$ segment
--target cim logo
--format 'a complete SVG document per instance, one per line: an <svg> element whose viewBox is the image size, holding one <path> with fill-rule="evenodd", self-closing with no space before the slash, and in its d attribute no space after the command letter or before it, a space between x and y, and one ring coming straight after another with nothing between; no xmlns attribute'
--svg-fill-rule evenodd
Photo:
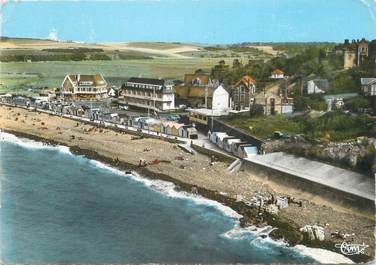
<svg viewBox="0 0 376 265"><path fill-rule="evenodd" d="M340 248L342 254L347 255L353 255L364 254L365 250L370 246L363 244L365 243L359 244L346 243L345 241L340 244L335 244L336 249L337 248Z"/></svg>

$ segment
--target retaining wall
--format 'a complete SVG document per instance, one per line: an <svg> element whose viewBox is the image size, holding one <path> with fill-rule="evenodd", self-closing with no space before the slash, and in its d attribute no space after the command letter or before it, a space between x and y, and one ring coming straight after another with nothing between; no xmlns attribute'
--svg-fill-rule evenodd
<svg viewBox="0 0 376 265"><path fill-rule="evenodd" d="M261 177L271 180L279 184L289 187L293 187L313 195L317 195L334 202L345 207L350 207L359 210L368 214L375 215L375 201L371 200L337 189L306 179L300 177L284 171L269 167L265 165L259 164L255 162L247 160L243 160L243 164L242 169Z"/></svg>
<svg viewBox="0 0 376 265"><path fill-rule="evenodd" d="M231 162L238 158L236 158L230 155L219 152L213 149L209 149L195 144L192 144L191 147L198 152L209 156L214 156L223 161L227 161Z"/></svg>

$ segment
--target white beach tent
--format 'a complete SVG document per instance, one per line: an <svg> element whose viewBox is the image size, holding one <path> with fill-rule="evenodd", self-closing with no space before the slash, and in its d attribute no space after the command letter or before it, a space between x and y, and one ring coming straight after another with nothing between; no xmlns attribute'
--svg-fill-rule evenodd
<svg viewBox="0 0 376 265"><path fill-rule="evenodd" d="M245 145L249 143L242 141L238 142L233 142L231 145L231 152L233 155L238 156L238 147L241 145Z"/></svg>
<svg viewBox="0 0 376 265"><path fill-rule="evenodd" d="M231 153L232 149L232 144L237 142L241 142L241 140L237 138L232 138L234 139L226 139L225 143L224 144L224 150Z"/></svg>
<svg viewBox="0 0 376 265"><path fill-rule="evenodd" d="M223 137L219 137L219 141L218 139L217 144L222 150L224 147L225 141L227 141L229 139L233 139L236 137L227 135Z"/></svg>
<svg viewBox="0 0 376 265"><path fill-rule="evenodd" d="M257 147L249 144L247 145L240 145L238 150L238 156L242 158L246 158L251 156L253 155L257 155L258 151Z"/></svg>
<svg viewBox="0 0 376 265"><path fill-rule="evenodd" d="M213 132L210 136L210 141L214 143L215 144L217 144L218 139L220 135L228 136L227 135L227 133L221 132Z"/></svg>

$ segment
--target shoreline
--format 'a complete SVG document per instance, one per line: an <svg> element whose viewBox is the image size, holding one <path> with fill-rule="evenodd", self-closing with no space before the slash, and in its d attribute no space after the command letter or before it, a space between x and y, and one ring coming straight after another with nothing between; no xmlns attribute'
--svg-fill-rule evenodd
<svg viewBox="0 0 376 265"><path fill-rule="evenodd" d="M93 161L101 163L105 166L122 172L126 174L136 174L136 176L145 179L166 181L174 184L174 189L177 192L184 192L194 195L191 188L194 188L198 195L205 199L211 200L219 203L231 209L241 216L238 220L240 228L246 228L251 226L255 220L255 209L247 205L242 201L238 201L219 192L183 182L166 174L156 173L134 164L109 158L101 155L94 151L81 148L77 146L67 146L65 143L22 132L3 129L2 131L13 135L19 138L28 139L54 147L60 146L67 147L73 155L82 156ZM277 244L281 241L288 244L288 247L312 258L318 261L329 261L334 262L338 257L342 256L341 264L347 259L351 260L356 263L361 262L368 262L372 260L372 257L365 255L360 255L357 257L351 256L349 257L337 252L333 242L327 240L323 241L307 241L306 239L300 240L296 238L300 233L299 228L290 224L277 215L273 215L263 211L264 217L267 215L267 225L278 228L275 234L270 233L270 239ZM324 257L321 255L328 255Z"/></svg>
<svg viewBox="0 0 376 265"><path fill-rule="evenodd" d="M365 255L346 256L356 262L365 262L374 259L373 247L374 243L374 218L364 217L356 212L345 209L322 199L319 195L308 194L291 187L277 184L263 178L257 173L242 171L231 173L227 170L228 162L218 161L212 165L208 165L210 160L207 155L200 153L194 155L188 154L178 148L176 143L151 138L133 139L132 135L109 128L102 128L67 118L44 113L31 111L20 108L0 105L0 119L1 129L18 137L31 139L51 145L67 146L74 155L81 155L122 171L135 171L144 178L161 180L174 183L176 190L191 193L198 193L205 198L215 201L229 207L243 216L239 221L242 227L261 224L261 226L269 225L279 228L270 234L271 238L278 240L283 239L291 245L302 245L329 250L340 254L339 249L334 245L342 242L331 237L330 232L338 231L355 232L356 243L366 242L370 247ZM247 205L246 201L259 192L276 195L290 196L303 201L303 207L291 204L277 214L273 214L263 211L263 221L258 220L258 209ZM318 223L330 225L326 228L326 240L322 241L308 239L299 229L305 225ZM161 160L157 166L152 164L145 167L139 167L140 158L148 161Z"/></svg>

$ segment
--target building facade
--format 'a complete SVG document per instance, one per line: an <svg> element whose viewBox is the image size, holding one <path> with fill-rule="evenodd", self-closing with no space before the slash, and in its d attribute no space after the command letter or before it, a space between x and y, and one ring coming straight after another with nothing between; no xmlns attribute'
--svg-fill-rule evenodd
<svg viewBox="0 0 376 265"><path fill-rule="evenodd" d="M232 85L231 92L231 109L236 111L249 110L251 101L251 98L255 95L256 91L256 86L255 88L256 81L251 77L247 75L246 75L233 86Z"/></svg>
<svg viewBox="0 0 376 265"><path fill-rule="evenodd" d="M197 71L192 74L185 74L183 84L179 85L175 87L176 103L186 105L190 107L200 107L211 108L212 103L213 91L219 84L218 80L211 79L210 75L201 71Z"/></svg>
<svg viewBox="0 0 376 265"><path fill-rule="evenodd" d="M230 106L230 93L225 88L223 85L219 85L214 91L213 93L212 100L212 109L218 111L226 112L229 110Z"/></svg>
<svg viewBox="0 0 376 265"><path fill-rule="evenodd" d="M284 72L282 70L278 69L274 70L271 74L271 77L269 78L274 79L282 79L286 76L284 76Z"/></svg>
<svg viewBox="0 0 376 265"><path fill-rule="evenodd" d="M361 91L364 96L376 96L376 78L361 78Z"/></svg>
<svg viewBox="0 0 376 265"><path fill-rule="evenodd" d="M254 102L254 103L262 106L265 115L287 114L289 114L293 112L293 98L286 97L281 95L276 95L260 93L255 97Z"/></svg>
<svg viewBox="0 0 376 265"><path fill-rule="evenodd" d="M335 54L339 55L343 55L343 61L344 69L349 69L364 64L370 54L369 50L370 48L370 42L364 38L360 39L362 40L352 40L351 42L347 39L345 40L343 44L337 45L334 49Z"/></svg>
<svg viewBox="0 0 376 265"><path fill-rule="evenodd" d="M65 98L71 98L76 100L83 99L99 99L107 97L107 83L104 78L101 74L89 75L73 74L69 74L71 75L66 75L64 79L60 88L60 94Z"/></svg>
<svg viewBox="0 0 376 265"><path fill-rule="evenodd" d="M165 80L161 79L144 78L140 78L132 77L122 86L122 97L125 102L130 106L156 111L156 112L167 111L175 109L175 102L174 89L172 84L168 84Z"/></svg>
<svg viewBox="0 0 376 265"><path fill-rule="evenodd" d="M321 94L326 92L329 88L329 81L326 79L315 79L307 82L307 94Z"/></svg>

